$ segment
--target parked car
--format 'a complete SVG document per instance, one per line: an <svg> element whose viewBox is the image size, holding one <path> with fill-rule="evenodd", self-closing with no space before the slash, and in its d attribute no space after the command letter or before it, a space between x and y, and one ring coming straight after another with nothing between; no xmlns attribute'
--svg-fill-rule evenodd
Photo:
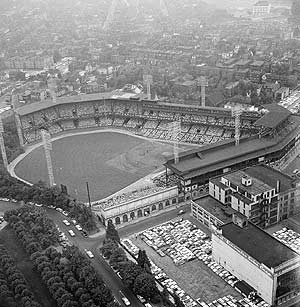
<svg viewBox="0 0 300 307"><path fill-rule="evenodd" d="M74 237L75 235L74 231L72 230L68 230L69 233L71 237Z"/></svg>
<svg viewBox="0 0 300 307"><path fill-rule="evenodd" d="M66 226L70 226L70 222L67 220L63 220L63 222Z"/></svg>

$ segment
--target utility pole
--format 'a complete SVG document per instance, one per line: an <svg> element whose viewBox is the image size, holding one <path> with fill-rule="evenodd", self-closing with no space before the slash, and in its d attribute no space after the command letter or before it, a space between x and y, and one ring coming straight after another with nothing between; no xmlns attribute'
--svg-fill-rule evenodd
<svg viewBox="0 0 300 307"><path fill-rule="evenodd" d="M91 209L91 202L90 193L89 184L90 183L86 182L87 194L88 196L89 206Z"/></svg>

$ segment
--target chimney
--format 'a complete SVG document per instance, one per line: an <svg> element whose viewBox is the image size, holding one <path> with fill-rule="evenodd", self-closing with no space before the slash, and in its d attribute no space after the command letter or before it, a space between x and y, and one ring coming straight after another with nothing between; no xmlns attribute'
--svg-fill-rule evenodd
<svg viewBox="0 0 300 307"><path fill-rule="evenodd" d="M234 224L241 228L244 228L248 226L248 221L246 217L240 213L238 212L234 212L232 216L232 220Z"/></svg>

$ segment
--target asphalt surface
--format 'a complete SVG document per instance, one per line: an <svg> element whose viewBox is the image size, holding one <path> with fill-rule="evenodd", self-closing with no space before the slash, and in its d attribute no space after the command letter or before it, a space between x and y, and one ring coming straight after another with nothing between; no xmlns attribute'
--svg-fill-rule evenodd
<svg viewBox="0 0 300 307"><path fill-rule="evenodd" d="M131 306L138 307L142 307L144 306L129 289L125 287L122 281L115 273L101 255L99 251L99 248L102 244L105 234L99 236L95 238L84 237L81 232L77 230L73 224L66 226L63 222L66 218L69 222L71 220L62 214L53 209L45 208L47 214L67 236L70 242L79 247L81 251L85 254L85 249L92 251L94 258L90 259L95 269L111 290L116 299L122 306L126 306L122 300L119 291L121 290L129 300L131 302ZM189 215L190 211L190 205L187 204L171 211L164 212L157 216L153 216L136 223L119 229L119 234L121 238L126 237L132 234L140 232L150 227L163 223L176 217L178 217L178 211L183 209L187 212L182 217ZM11 209L18 207L19 205L12 203L4 202L0 201L0 212L4 212ZM73 229L76 237L71 237L67 230Z"/></svg>

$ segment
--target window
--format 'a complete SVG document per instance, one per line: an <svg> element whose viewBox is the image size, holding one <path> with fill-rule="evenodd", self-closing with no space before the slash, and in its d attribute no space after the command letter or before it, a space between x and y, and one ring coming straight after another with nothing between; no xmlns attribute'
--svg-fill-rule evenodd
<svg viewBox="0 0 300 307"><path fill-rule="evenodd" d="M290 196L286 195L284 196L284 200L288 200L288 197Z"/></svg>

